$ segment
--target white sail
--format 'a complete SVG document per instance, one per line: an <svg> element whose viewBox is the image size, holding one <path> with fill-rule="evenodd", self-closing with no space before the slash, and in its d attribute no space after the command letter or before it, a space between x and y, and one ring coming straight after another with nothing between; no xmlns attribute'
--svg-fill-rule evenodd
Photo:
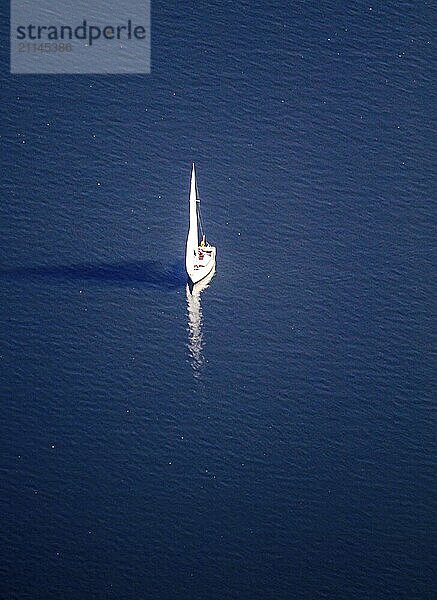
<svg viewBox="0 0 437 600"><path fill-rule="evenodd" d="M186 248L186 267L188 274L194 270L194 265L197 264L199 243L198 236L197 200L197 190L195 170L194 162L192 166L190 187L189 208L189 227Z"/></svg>

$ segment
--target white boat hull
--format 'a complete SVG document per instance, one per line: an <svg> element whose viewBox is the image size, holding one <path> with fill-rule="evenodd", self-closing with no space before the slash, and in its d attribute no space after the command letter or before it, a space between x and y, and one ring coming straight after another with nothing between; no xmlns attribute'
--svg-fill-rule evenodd
<svg viewBox="0 0 437 600"><path fill-rule="evenodd" d="M186 265L189 278L193 284L197 283L207 277L215 267L216 263L216 248L211 246L207 249L211 251L211 255L204 254L204 259Z"/></svg>

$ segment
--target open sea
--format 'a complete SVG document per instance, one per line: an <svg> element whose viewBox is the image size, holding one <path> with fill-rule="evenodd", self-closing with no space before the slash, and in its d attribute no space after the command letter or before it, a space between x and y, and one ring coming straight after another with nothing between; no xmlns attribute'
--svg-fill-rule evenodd
<svg viewBox="0 0 437 600"><path fill-rule="evenodd" d="M1 48L0 359L0 483L0 600L387 600L436 598L435 295L435 116L436 98L435 5L407 0L380 2L217 0L182 2L152 2L152 71L150 75L10 75L8 43ZM218 249L217 271L207 287L188 296L184 263L191 161L195 161L207 237ZM2 2L1 32L8 39L8 5Z"/></svg>

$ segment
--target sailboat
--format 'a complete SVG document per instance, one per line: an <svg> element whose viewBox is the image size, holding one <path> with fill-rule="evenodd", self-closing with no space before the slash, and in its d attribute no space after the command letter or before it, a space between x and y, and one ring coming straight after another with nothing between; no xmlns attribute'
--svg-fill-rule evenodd
<svg viewBox="0 0 437 600"><path fill-rule="evenodd" d="M186 246L186 270L190 281L194 284L200 281L210 274L214 268L216 263L216 248L208 243L204 234L202 221L200 213L200 199L198 194L196 178L195 164L192 163L189 203L189 227ZM199 229L200 227L201 239L199 244Z"/></svg>

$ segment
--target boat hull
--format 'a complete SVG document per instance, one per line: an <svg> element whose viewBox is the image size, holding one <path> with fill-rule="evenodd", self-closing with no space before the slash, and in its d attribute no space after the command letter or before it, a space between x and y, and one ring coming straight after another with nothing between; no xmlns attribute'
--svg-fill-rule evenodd
<svg viewBox="0 0 437 600"><path fill-rule="evenodd" d="M194 284L202 280L209 275L214 268L216 263L216 248L211 246L211 256L203 264L187 266L187 273L190 281Z"/></svg>

